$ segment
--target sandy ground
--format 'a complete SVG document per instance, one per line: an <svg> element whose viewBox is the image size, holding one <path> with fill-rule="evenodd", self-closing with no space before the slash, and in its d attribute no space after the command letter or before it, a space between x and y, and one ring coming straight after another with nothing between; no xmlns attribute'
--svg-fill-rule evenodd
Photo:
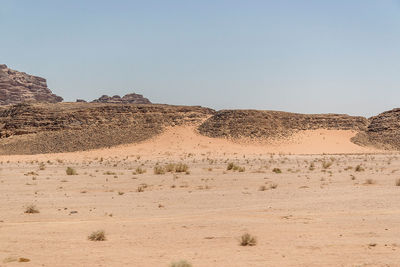
<svg viewBox="0 0 400 267"><path fill-rule="evenodd" d="M384 154L379 151L356 146L348 140L356 133L345 131L312 131L299 133L292 139L280 144L233 143L227 140L213 139L199 136L190 128L181 127L168 130L165 134L144 143L88 152L26 156L4 156L0 158L0 266L168 266L171 262L183 259L197 266L400 266L400 231L397 226L400 219L400 186L396 186L396 180L400 178L400 159L397 153ZM154 174L153 167L182 162L189 167L188 173L176 173ZM257 238L257 246L239 246L239 237L247 232ZM87 240L88 234L101 229L105 231L107 240L96 242ZM230 161L246 169L240 172L226 169ZM33 214L24 213L27 206L33 204L41 212ZM66 167L73 167L78 175L66 175ZM135 173L138 166L147 171L142 174ZM29 262L18 262L19 258L28 258Z"/></svg>

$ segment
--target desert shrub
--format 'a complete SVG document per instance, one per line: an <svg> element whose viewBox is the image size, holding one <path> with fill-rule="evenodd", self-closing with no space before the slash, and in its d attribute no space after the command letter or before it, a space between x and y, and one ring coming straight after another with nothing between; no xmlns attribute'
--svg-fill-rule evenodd
<svg viewBox="0 0 400 267"><path fill-rule="evenodd" d="M95 231L91 233L88 237L89 240L92 241L104 241L106 240L105 233L103 230L97 230L99 231Z"/></svg>
<svg viewBox="0 0 400 267"><path fill-rule="evenodd" d="M228 162L227 170L232 170L234 168L235 164L231 162L229 164Z"/></svg>
<svg viewBox="0 0 400 267"><path fill-rule="evenodd" d="M310 172L311 171L315 170L315 164L313 163L311 163L309 167Z"/></svg>
<svg viewBox="0 0 400 267"><path fill-rule="evenodd" d="M171 267L192 267L192 265L186 261L185 260L181 260L181 261L171 263L170 266Z"/></svg>
<svg viewBox="0 0 400 267"><path fill-rule="evenodd" d="M400 179L396 179L395 184L396 186L400 186Z"/></svg>
<svg viewBox="0 0 400 267"><path fill-rule="evenodd" d="M325 161L322 163L322 167L325 169L327 169L332 166L333 162L331 161Z"/></svg>
<svg viewBox="0 0 400 267"><path fill-rule="evenodd" d="M146 173L146 169L145 169L141 167L137 167L135 171L135 174L141 174Z"/></svg>
<svg viewBox="0 0 400 267"><path fill-rule="evenodd" d="M259 187L259 191L266 191L267 189L268 188L264 185L262 185Z"/></svg>
<svg viewBox="0 0 400 267"><path fill-rule="evenodd" d="M165 174L166 171L164 167L160 166L155 166L154 169L154 174L158 175Z"/></svg>
<svg viewBox="0 0 400 267"><path fill-rule="evenodd" d="M174 172L175 170L175 164L171 163L167 164L166 164L164 168L166 172Z"/></svg>
<svg viewBox="0 0 400 267"><path fill-rule="evenodd" d="M28 205L25 210L25 213L33 214L34 213L39 213L39 211L36 207L35 205L31 204L32 205Z"/></svg>
<svg viewBox="0 0 400 267"><path fill-rule="evenodd" d="M67 175L77 175L77 174L76 170L70 167L67 167L66 172Z"/></svg>
<svg viewBox="0 0 400 267"><path fill-rule="evenodd" d="M245 167L242 167L231 162L231 164L230 162L227 166L227 170L231 170L236 171L243 172L245 171Z"/></svg>
<svg viewBox="0 0 400 267"><path fill-rule="evenodd" d="M240 245L243 246L255 246L257 242L256 237L253 236L248 233L246 233L242 235L240 239Z"/></svg>
<svg viewBox="0 0 400 267"><path fill-rule="evenodd" d="M189 168L188 165L187 165L183 163L179 163L175 165L175 172L187 172Z"/></svg>
<svg viewBox="0 0 400 267"><path fill-rule="evenodd" d="M107 171L102 174L107 175L116 175L116 173L115 172Z"/></svg>
<svg viewBox="0 0 400 267"><path fill-rule="evenodd" d="M370 185L377 183L372 179L366 179L365 184Z"/></svg>
<svg viewBox="0 0 400 267"><path fill-rule="evenodd" d="M275 169L271 170L275 173L279 174L282 173L281 169L277 168L273 168Z"/></svg>
<svg viewBox="0 0 400 267"><path fill-rule="evenodd" d="M279 186L277 184L273 183L274 184L270 184L270 187L271 189L275 189Z"/></svg>
<svg viewBox="0 0 400 267"><path fill-rule="evenodd" d="M357 165L355 169L356 172L360 172L365 170L364 169L361 165Z"/></svg>

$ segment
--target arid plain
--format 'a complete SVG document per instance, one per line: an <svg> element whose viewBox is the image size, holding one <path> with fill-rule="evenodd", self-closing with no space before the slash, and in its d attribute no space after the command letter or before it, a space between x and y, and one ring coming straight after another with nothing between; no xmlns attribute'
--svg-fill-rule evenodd
<svg viewBox="0 0 400 267"><path fill-rule="evenodd" d="M362 147L349 141L356 133L350 130L311 130L298 132L283 142L270 143L236 142L221 138L212 138L200 135L193 126L175 126L167 129L161 134L143 142L81 152L28 155L6 155L0 157L0 266L168 266L173 262L183 260L197 266L400 266L400 233L398 227L400 212L398 205L400 196L400 158L398 153ZM240 246L240 237L246 233L255 236L257 243L253 246ZM88 236L98 230L104 230L106 241L89 241ZM26 213L28 208L36 209L39 213Z"/></svg>

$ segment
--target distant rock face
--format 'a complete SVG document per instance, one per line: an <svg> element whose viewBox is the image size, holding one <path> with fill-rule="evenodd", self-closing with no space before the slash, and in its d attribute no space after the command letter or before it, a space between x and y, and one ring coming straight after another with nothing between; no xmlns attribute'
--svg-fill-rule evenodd
<svg viewBox="0 0 400 267"><path fill-rule="evenodd" d="M359 133L353 140L353 142L363 145L371 145L379 148L388 149L393 149L400 150L400 108L399 108L384 112L376 116L369 118L369 125L365 132Z"/></svg>
<svg viewBox="0 0 400 267"><path fill-rule="evenodd" d="M211 137L235 138L276 138L287 137L297 131L322 129L335 130L345 130L364 131L368 125L368 120L365 118L339 114L303 114L275 111L245 110L223 110L218 112L199 126L199 132L204 135Z"/></svg>
<svg viewBox="0 0 400 267"><path fill-rule="evenodd" d="M127 94L121 98L120 96L116 95L111 97L107 95L104 95L97 99L92 101L92 103L103 103L122 104L152 104L148 99L143 97L144 96L140 94L130 93L132 94Z"/></svg>
<svg viewBox="0 0 400 267"><path fill-rule="evenodd" d="M52 93L50 89L49 90L47 86L46 79L30 75L10 69L6 65L2 64L0 66L0 105L16 104L21 103L28 102L53 103L62 102L63 98Z"/></svg>

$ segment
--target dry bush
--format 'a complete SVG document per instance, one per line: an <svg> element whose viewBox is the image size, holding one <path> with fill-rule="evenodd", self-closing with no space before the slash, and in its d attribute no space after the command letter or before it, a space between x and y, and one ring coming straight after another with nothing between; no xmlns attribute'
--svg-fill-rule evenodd
<svg viewBox="0 0 400 267"><path fill-rule="evenodd" d="M66 172L67 175L77 175L77 174L76 170L70 167L67 167Z"/></svg>
<svg viewBox="0 0 400 267"><path fill-rule="evenodd" d="M39 213L39 211L36 207L35 205L31 204L30 206L29 204L26 208L24 213L34 214L35 213Z"/></svg>
<svg viewBox="0 0 400 267"><path fill-rule="evenodd" d="M365 184L370 185L377 183L372 179L366 179Z"/></svg>
<svg viewBox="0 0 400 267"><path fill-rule="evenodd" d="M165 174L166 171L164 167L160 166L155 166L154 169L154 174L158 175Z"/></svg>
<svg viewBox="0 0 400 267"><path fill-rule="evenodd" d="M137 167L134 174L142 174L146 173L146 169L145 169L141 167Z"/></svg>
<svg viewBox="0 0 400 267"><path fill-rule="evenodd" d="M242 167L231 162L231 163L228 164L227 169L227 170L231 170L236 171L243 172L245 171L245 167Z"/></svg>
<svg viewBox="0 0 400 267"><path fill-rule="evenodd" d="M274 184L270 184L270 187L271 189L275 189L279 186L277 184L273 183Z"/></svg>
<svg viewBox="0 0 400 267"><path fill-rule="evenodd" d="M365 170L364 169L361 165L357 165L355 169L356 172L360 172Z"/></svg>
<svg viewBox="0 0 400 267"><path fill-rule="evenodd" d="M278 174L282 173L281 169L277 168L275 168L271 171Z"/></svg>
<svg viewBox="0 0 400 267"><path fill-rule="evenodd" d="M105 233L103 230L97 230L99 231L95 231L91 233L88 237L89 240L92 241L104 241L106 240Z"/></svg>
<svg viewBox="0 0 400 267"><path fill-rule="evenodd" d="M170 266L171 267L192 267L192 265L186 261L185 260L181 260L181 261L171 263Z"/></svg>
<svg viewBox="0 0 400 267"><path fill-rule="evenodd" d="M322 167L325 169L327 169L332 166L333 162L331 161L325 161L322 163Z"/></svg>
<svg viewBox="0 0 400 267"><path fill-rule="evenodd" d="M396 179L395 184L396 186L400 186L400 179Z"/></svg>
<svg viewBox="0 0 400 267"><path fill-rule="evenodd" d="M175 172L188 172L189 167L187 167L189 166L183 163L179 163L175 165Z"/></svg>
<svg viewBox="0 0 400 267"><path fill-rule="evenodd" d="M264 185L262 185L259 187L259 191L266 191L267 189L268 188Z"/></svg>
<svg viewBox="0 0 400 267"><path fill-rule="evenodd" d="M256 237L249 234L250 233L246 233L242 235L240 239L240 245L243 246L255 246L257 242L257 241Z"/></svg>

